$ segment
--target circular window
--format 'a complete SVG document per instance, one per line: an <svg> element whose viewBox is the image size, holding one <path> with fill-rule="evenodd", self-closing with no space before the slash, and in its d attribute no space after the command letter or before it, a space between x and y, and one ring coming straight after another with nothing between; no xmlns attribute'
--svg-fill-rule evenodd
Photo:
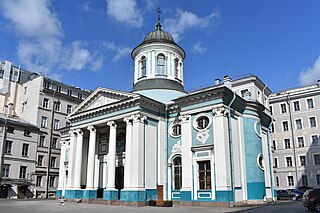
<svg viewBox="0 0 320 213"><path fill-rule="evenodd" d="M208 129L210 126L212 122L211 117L209 115L205 114L199 114L199 115L195 117L193 124L194 128L198 130L198 131L202 131Z"/></svg>
<svg viewBox="0 0 320 213"><path fill-rule="evenodd" d="M262 153L260 153L257 158L257 163L260 169L263 170L264 170L264 161Z"/></svg>
<svg viewBox="0 0 320 213"><path fill-rule="evenodd" d="M172 124L170 128L170 135L173 137L180 137L181 135L181 124Z"/></svg>

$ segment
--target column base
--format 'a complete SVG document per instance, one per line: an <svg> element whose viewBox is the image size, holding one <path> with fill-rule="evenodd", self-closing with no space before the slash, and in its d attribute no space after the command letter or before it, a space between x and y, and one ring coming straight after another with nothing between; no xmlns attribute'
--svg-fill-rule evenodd
<svg viewBox="0 0 320 213"><path fill-rule="evenodd" d="M76 190L67 189L69 190L65 190L65 198L70 199L75 199L82 198L83 194L83 190L79 189L74 189Z"/></svg>
<svg viewBox="0 0 320 213"><path fill-rule="evenodd" d="M62 190L58 189L57 191L56 189L56 197L59 197L57 198L62 197Z"/></svg>
<svg viewBox="0 0 320 213"><path fill-rule="evenodd" d="M192 200L192 196L190 195L192 195L191 191L186 191L180 190L180 200L183 201L191 201Z"/></svg>
<svg viewBox="0 0 320 213"><path fill-rule="evenodd" d="M146 189L146 193L147 201L150 200L157 200L158 198L158 190L156 189Z"/></svg>
<svg viewBox="0 0 320 213"><path fill-rule="evenodd" d="M146 191L144 190L126 190L121 190L120 195L120 199L121 201L132 202L139 202L146 201Z"/></svg>
<svg viewBox="0 0 320 213"><path fill-rule="evenodd" d="M91 189L89 190L85 189L87 190L83 190L83 193L82 198L87 199L93 199L97 198L97 190Z"/></svg>
<svg viewBox="0 0 320 213"><path fill-rule="evenodd" d="M118 200L118 190L104 190L103 195L103 200Z"/></svg>

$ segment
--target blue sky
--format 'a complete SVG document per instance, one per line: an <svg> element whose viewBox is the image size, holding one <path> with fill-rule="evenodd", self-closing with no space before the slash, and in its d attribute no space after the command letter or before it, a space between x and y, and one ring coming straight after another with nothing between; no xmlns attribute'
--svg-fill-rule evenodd
<svg viewBox="0 0 320 213"><path fill-rule="evenodd" d="M267 1L257 0L175 0L75 0L71 1L47 0L2 0L0 18L0 61L9 60L27 70L44 73L65 83L87 89L94 89L99 86L126 91L130 91L132 87L133 75L133 62L130 55L132 49L141 43L146 34L154 30L157 18L155 10L159 5L162 9L161 21L164 30L172 34L179 45L185 50L187 55L184 64L185 89L189 90L213 84L215 78L221 78L225 75L237 78L250 74L258 75L274 92L284 89L315 83L320 77L320 1L316 0L303 1L293 0L271 0Z"/></svg>

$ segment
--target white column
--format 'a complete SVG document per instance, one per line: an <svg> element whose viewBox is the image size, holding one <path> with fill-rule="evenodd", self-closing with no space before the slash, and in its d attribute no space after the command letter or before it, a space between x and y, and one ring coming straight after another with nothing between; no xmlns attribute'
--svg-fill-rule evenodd
<svg viewBox="0 0 320 213"><path fill-rule="evenodd" d="M77 136L76 138L75 132L76 131L72 130L70 132L70 144L68 160L68 181L67 188L73 188L74 176L74 155L76 146L76 142Z"/></svg>
<svg viewBox="0 0 320 213"><path fill-rule="evenodd" d="M96 138L96 128L95 130L94 126L90 126L87 128L90 132L89 141L88 156L87 175L87 179L86 188L89 189L93 189L94 187L94 176L95 160L95 156Z"/></svg>
<svg viewBox="0 0 320 213"><path fill-rule="evenodd" d="M77 141L75 161L75 165L74 180L74 188L80 189L81 187L81 172L82 162L83 138L83 132L79 129L77 132Z"/></svg>
<svg viewBox="0 0 320 213"><path fill-rule="evenodd" d="M154 77L156 73L156 57L155 52L156 51L152 50L151 59L151 73Z"/></svg>
<svg viewBox="0 0 320 213"><path fill-rule="evenodd" d="M97 154L96 153L94 161L95 165L94 172L94 187L95 189L99 188L99 179L100 173L99 175L100 171L100 161Z"/></svg>
<svg viewBox="0 0 320 213"><path fill-rule="evenodd" d="M214 148L216 167L216 190L231 190L230 164L230 160L229 155L230 157L229 144L228 129L227 110L225 107L221 106L213 109L213 114L215 115L214 120L214 138L215 144Z"/></svg>
<svg viewBox="0 0 320 213"><path fill-rule="evenodd" d="M131 170L132 168L132 130L133 126L132 121L133 123L133 117L130 116L130 117L123 118L126 123L126 139L125 144L126 142L125 148L126 146L125 155L125 159L124 176L124 188L130 188L131 186L131 178L132 174Z"/></svg>
<svg viewBox="0 0 320 213"><path fill-rule="evenodd" d="M109 190L115 190L115 175L116 157L116 128L117 126L114 121L110 121L106 124L110 127L109 140L109 144L108 163L108 172L107 187L105 187Z"/></svg>
<svg viewBox="0 0 320 213"><path fill-rule="evenodd" d="M107 163L108 159L108 155L105 155L103 159L103 172L102 177L103 175L102 180L102 186L104 189L107 188L108 172L108 165Z"/></svg>
<svg viewBox="0 0 320 213"><path fill-rule="evenodd" d="M167 169L168 167L168 199L171 200L172 198L172 163L169 163Z"/></svg>
<svg viewBox="0 0 320 213"><path fill-rule="evenodd" d="M182 115L181 117L180 115L181 123L181 140L182 168L182 186L181 191L192 191L192 155L191 148L192 144L191 131L191 116L189 115Z"/></svg>
<svg viewBox="0 0 320 213"><path fill-rule="evenodd" d="M135 116L134 114L133 125L133 133L132 142L133 146L131 147L132 149L132 159L133 159L131 163L131 187L137 189L144 189L144 185L145 173L144 175L145 167L145 134L145 126L144 121L147 117L140 114L136 114Z"/></svg>
<svg viewBox="0 0 320 213"><path fill-rule="evenodd" d="M135 62L134 70L134 83L136 83L136 82L139 77L140 68L139 67L139 60L137 59L136 58L134 64Z"/></svg>
<svg viewBox="0 0 320 213"><path fill-rule="evenodd" d="M172 68L173 58L172 54L173 55L171 51L169 57L169 61L168 65L169 67L168 66L169 74L170 75L174 77L174 70Z"/></svg>
<svg viewBox="0 0 320 213"><path fill-rule="evenodd" d="M57 190L62 190L64 189L65 175L65 169L64 165L65 159L65 154L66 152L65 147L66 141L61 140L60 142L61 146L59 147L61 147L60 160L59 169L59 173L58 186Z"/></svg>

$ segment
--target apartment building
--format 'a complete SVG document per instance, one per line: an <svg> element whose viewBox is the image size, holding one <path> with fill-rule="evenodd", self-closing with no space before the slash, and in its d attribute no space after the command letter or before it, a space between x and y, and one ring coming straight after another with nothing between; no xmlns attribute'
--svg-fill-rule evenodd
<svg viewBox="0 0 320 213"><path fill-rule="evenodd" d="M318 84L296 88L273 94L269 97L270 103L270 110L273 114L274 122L272 128L272 139L274 162L274 177L276 188L281 189L307 187L320 188L320 146L319 137L320 131L319 127L320 117L320 84Z"/></svg>
<svg viewBox="0 0 320 213"><path fill-rule="evenodd" d="M30 167L30 179L35 186L33 192L35 197L55 196L59 172L60 146L60 134L57 130L69 125L66 117L80 102L90 94L90 91L82 90L76 87L67 85L55 80L49 78L41 74L23 70L19 67L13 66L11 62L7 61L1 63L0 76L0 113L5 114L4 110L6 106L10 106L11 116L31 125L36 126L41 132L37 135L29 139L38 145L34 147L35 158L33 171Z"/></svg>

